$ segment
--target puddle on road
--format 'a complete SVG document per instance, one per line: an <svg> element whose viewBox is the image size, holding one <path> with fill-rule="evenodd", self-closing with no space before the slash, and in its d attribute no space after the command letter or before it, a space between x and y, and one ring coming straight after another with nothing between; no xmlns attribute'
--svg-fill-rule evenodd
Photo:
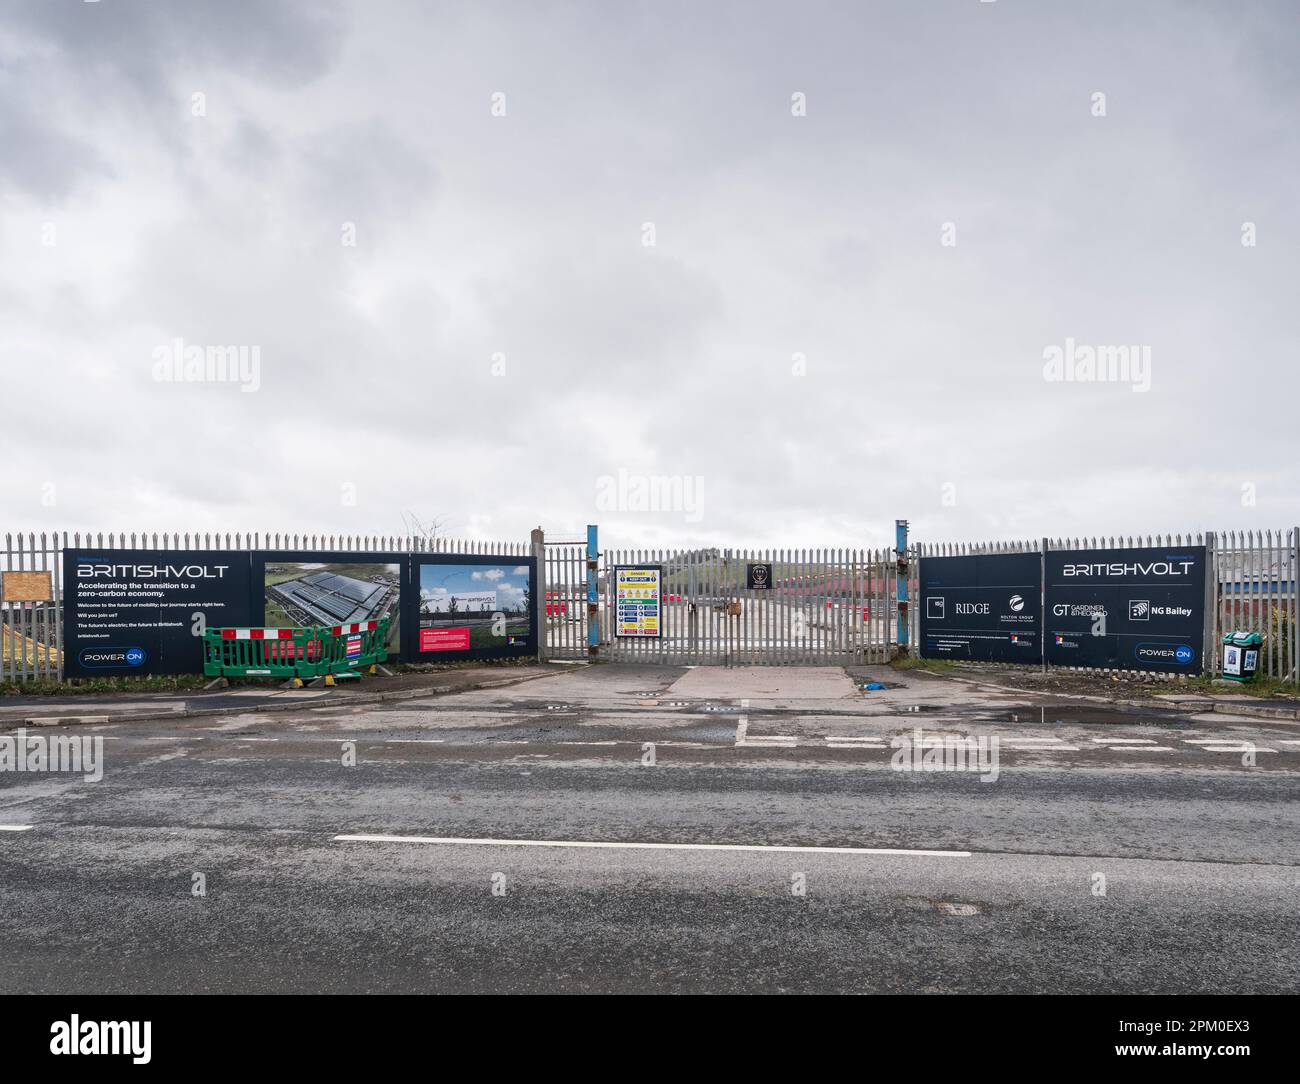
<svg viewBox="0 0 1300 1084"><path fill-rule="evenodd" d="M1053 706L1049 705L1007 709L959 711L961 715L973 715L983 720L1023 725L1087 726L1146 726L1177 729L1192 729L1195 725L1186 715L1158 709L1139 709L1102 706Z"/></svg>

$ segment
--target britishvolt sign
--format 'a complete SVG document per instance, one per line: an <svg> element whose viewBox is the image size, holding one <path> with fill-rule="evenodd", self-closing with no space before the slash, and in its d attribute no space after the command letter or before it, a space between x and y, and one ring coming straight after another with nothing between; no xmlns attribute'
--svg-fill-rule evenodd
<svg viewBox="0 0 1300 1084"><path fill-rule="evenodd" d="M1046 558L1046 659L1052 664L1198 674L1202 670L1206 553L1204 546L1048 551Z"/></svg>
<svg viewBox="0 0 1300 1084"><path fill-rule="evenodd" d="M919 571L922 601L920 631L922 657L1039 664L1041 660L1040 555L1032 553L921 558Z"/></svg>
<svg viewBox="0 0 1300 1084"><path fill-rule="evenodd" d="M73 677L202 672L202 632L207 628L250 624L250 566L248 553L207 550L182 551L69 549L63 554L65 673Z"/></svg>

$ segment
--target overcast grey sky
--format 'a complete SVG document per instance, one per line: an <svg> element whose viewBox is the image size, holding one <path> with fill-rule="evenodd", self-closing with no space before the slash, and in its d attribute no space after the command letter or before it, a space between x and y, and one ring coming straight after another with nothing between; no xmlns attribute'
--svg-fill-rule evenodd
<svg viewBox="0 0 1300 1084"><path fill-rule="evenodd" d="M308 2L3 0L0 24L0 388L4 403L0 530L290 530L399 533L404 512L442 519L452 535L517 540L536 524L563 538L597 521L608 544L884 545L898 516L926 541L1287 526L1300 522L1297 341L1300 243L1300 5L1016 0L813 4ZM158 380L179 339L187 346L256 348L256 381ZM1078 347L1131 347L1151 368L1114 381L1050 380L1045 362ZM668 477L678 500L640 512L636 487Z"/></svg>

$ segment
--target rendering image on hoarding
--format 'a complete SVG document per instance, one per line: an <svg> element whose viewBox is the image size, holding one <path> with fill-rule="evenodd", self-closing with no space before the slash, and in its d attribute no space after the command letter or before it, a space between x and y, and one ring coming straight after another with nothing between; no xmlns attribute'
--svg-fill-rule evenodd
<svg viewBox="0 0 1300 1084"><path fill-rule="evenodd" d="M498 563L431 563L418 565L419 612L417 649L420 654L474 652L524 653L528 649L532 635L530 566L516 561Z"/></svg>
<svg viewBox="0 0 1300 1084"><path fill-rule="evenodd" d="M390 618L388 649L395 654L399 650L400 630L401 566L396 563L326 563L268 560L265 565L265 624L274 627L301 627L313 625L337 625Z"/></svg>

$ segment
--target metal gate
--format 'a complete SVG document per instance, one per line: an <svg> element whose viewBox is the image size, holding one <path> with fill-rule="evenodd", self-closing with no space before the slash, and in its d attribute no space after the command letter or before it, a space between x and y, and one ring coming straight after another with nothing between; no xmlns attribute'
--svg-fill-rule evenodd
<svg viewBox="0 0 1300 1084"><path fill-rule="evenodd" d="M705 549L689 551L620 550L602 553L599 580L600 656L618 661L736 666L875 663L888 661L896 627L896 556L893 550L768 550L762 551ZM661 636L624 639L615 635L615 567L642 565L662 567ZM751 590L747 585L750 564L770 566L769 588Z"/></svg>

